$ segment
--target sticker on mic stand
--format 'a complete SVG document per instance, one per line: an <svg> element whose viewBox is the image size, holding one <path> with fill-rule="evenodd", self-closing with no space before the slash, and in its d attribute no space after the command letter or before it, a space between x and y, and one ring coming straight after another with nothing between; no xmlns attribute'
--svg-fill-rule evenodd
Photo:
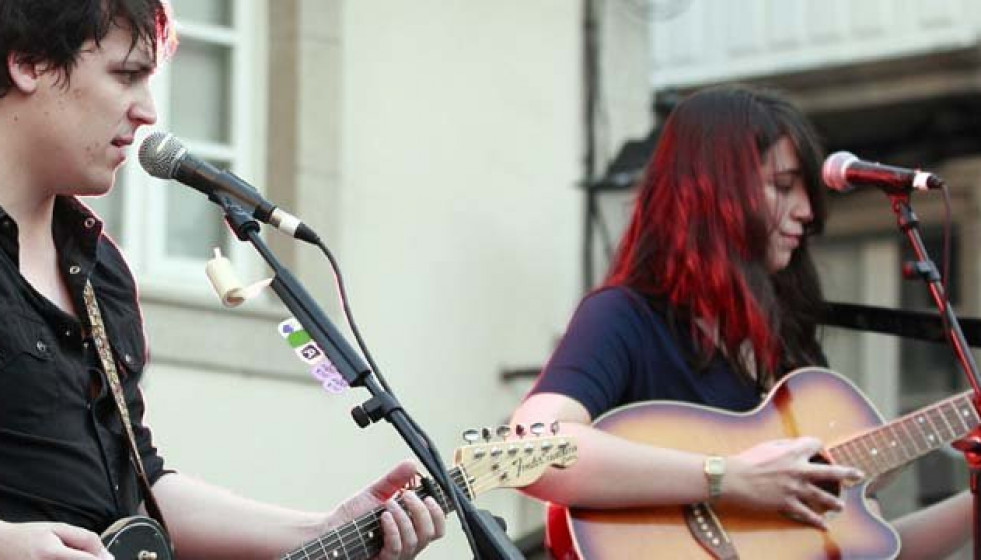
<svg viewBox="0 0 981 560"><path fill-rule="evenodd" d="M295 318L290 318L278 324L278 331L302 361L313 366L310 373L322 386L327 391L334 394L342 392L349 387L347 383L333 364L329 360L326 355L309 334Z"/></svg>

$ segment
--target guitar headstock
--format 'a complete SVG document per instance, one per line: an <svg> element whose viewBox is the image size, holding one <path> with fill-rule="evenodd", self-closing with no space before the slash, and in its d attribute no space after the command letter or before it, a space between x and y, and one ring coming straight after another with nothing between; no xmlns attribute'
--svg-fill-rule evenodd
<svg viewBox="0 0 981 560"><path fill-rule="evenodd" d="M527 486L540 478L548 467L564 468L574 463L578 457L575 441L569 437L557 435L555 431L550 435L544 435L544 424L534 424L530 436L523 427L516 427L512 436L510 427L499 427L494 436L486 427L483 431L468 430L463 437L471 443L455 450L454 462L465 474L473 495L498 487L513 488Z"/></svg>

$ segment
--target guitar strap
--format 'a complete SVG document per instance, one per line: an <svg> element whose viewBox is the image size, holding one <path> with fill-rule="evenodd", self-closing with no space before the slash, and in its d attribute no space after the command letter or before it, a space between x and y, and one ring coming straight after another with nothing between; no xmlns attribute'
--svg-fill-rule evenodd
<svg viewBox="0 0 981 560"><path fill-rule="evenodd" d="M136 442L125 398L116 368L111 348L99 308L91 282L87 280L83 292L86 308L89 318L95 346L109 382L125 433L131 460L135 468L144 499L147 512L167 531L163 516L153 494Z"/></svg>

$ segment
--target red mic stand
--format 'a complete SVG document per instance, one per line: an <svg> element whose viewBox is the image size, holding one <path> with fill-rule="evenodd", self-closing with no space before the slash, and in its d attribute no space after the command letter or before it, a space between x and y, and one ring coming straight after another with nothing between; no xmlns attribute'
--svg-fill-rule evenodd
<svg viewBox="0 0 981 560"><path fill-rule="evenodd" d="M914 251L917 260L913 264L912 272L917 274L926 282L943 320L945 334L954 351L960 366L967 378L974 392L973 402L975 409L981 410L981 381L976 363L944 290L940 275L927 253L918 229L919 221L909 204L909 193L890 195L893 210L896 214L899 228L907 237ZM976 426L967 436L953 443L954 447L963 452L970 472L970 487L973 497L973 557L977 560L981 560L981 515L979 515L979 480L981 480L981 426Z"/></svg>

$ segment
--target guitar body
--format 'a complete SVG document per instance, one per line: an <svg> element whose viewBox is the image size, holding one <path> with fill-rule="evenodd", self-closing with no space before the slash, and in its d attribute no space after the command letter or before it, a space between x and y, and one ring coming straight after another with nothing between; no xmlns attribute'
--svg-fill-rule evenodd
<svg viewBox="0 0 981 560"><path fill-rule="evenodd" d="M619 408L600 417L594 425L601 430L635 442L708 454L733 455L764 441L814 435L828 446L883 424L881 416L849 380L833 372L817 368L798 370L784 378L758 408L746 413L731 413L696 405L671 402L643 402ZM841 488L839 496L845 501L844 511L829 517L827 533L776 514L765 514L721 506L711 507L740 558L851 559L893 559L899 552L899 537L889 525L867 509L864 494L868 482ZM701 559L713 557L691 534L681 506L612 510L566 509L550 504L547 531L548 544L558 559L656 558L679 559ZM671 484L670 479L651 483Z"/></svg>
<svg viewBox="0 0 981 560"><path fill-rule="evenodd" d="M103 543L116 560L171 560L175 559L170 541L162 527L154 520L147 517L135 516L119 520L107 529L102 536Z"/></svg>

